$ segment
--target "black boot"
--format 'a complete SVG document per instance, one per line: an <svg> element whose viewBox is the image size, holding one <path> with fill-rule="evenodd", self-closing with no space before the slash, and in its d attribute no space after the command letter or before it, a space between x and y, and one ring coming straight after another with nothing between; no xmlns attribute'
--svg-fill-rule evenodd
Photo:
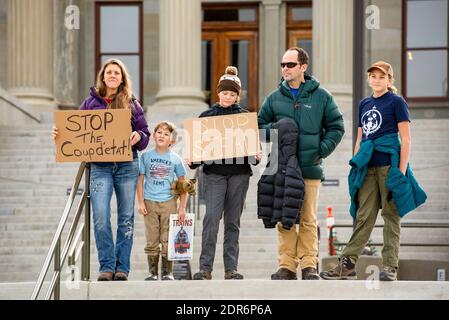
<svg viewBox="0 0 449 320"><path fill-rule="evenodd" d="M170 261L166 258L168 257L162 257L161 274L161 279L164 280L174 280L173 271L173 261Z"/></svg>
<svg viewBox="0 0 449 320"><path fill-rule="evenodd" d="M159 259L159 255L155 256L152 256L148 255L147 257L149 269L149 273L148 277L145 278L145 280L149 280L151 281L158 280L158 269Z"/></svg>

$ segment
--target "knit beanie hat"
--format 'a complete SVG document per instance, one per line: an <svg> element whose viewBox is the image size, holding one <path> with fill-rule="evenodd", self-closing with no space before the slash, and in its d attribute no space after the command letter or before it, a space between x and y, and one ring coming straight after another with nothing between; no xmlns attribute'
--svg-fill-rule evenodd
<svg viewBox="0 0 449 320"><path fill-rule="evenodd" d="M241 82L239 78L237 77L238 73L238 71L236 67L232 66L228 66L225 71L225 73L220 79L217 88L217 93L220 93L222 91L233 91L240 95L241 86Z"/></svg>

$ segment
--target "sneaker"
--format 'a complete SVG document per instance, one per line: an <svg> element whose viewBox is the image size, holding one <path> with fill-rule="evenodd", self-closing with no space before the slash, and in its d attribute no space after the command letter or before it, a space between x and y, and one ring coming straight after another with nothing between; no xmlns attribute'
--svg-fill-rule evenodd
<svg viewBox="0 0 449 320"><path fill-rule="evenodd" d="M332 269L320 273L321 278L328 280L356 280L357 278L355 267L355 264L347 257L343 257L339 259L339 261L338 265Z"/></svg>
<svg viewBox="0 0 449 320"><path fill-rule="evenodd" d="M296 272L293 272L289 270L286 268L279 268L279 270L275 273L271 275L271 280L297 280L297 276Z"/></svg>
<svg viewBox="0 0 449 320"><path fill-rule="evenodd" d="M165 273L167 274L162 274L161 279L162 280L175 280L173 274L171 273Z"/></svg>
<svg viewBox="0 0 449 320"><path fill-rule="evenodd" d="M101 272L97 279L97 281L112 281L114 277L112 272Z"/></svg>
<svg viewBox="0 0 449 320"><path fill-rule="evenodd" d="M211 272L203 270L200 270L200 271L194 274L193 279L196 280L210 280L212 279Z"/></svg>
<svg viewBox="0 0 449 320"><path fill-rule="evenodd" d="M302 280L320 280L320 276L318 274L316 269L312 267L309 267L302 269Z"/></svg>
<svg viewBox="0 0 449 320"><path fill-rule="evenodd" d="M235 270L229 270L225 272L224 279L227 280L242 280L244 278L242 274L239 273Z"/></svg>
<svg viewBox="0 0 449 320"><path fill-rule="evenodd" d="M154 281L158 280L158 274L155 274L151 273L143 280L148 281Z"/></svg>
<svg viewBox="0 0 449 320"><path fill-rule="evenodd" d="M395 267L388 266L384 266L382 271L380 272L379 276L379 280L382 281L396 281L397 279L397 268Z"/></svg>
<svg viewBox="0 0 449 320"><path fill-rule="evenodd" d="M126 273L122 272L116 272L114 276L114 281L128 281L128 278Z"/></svg>

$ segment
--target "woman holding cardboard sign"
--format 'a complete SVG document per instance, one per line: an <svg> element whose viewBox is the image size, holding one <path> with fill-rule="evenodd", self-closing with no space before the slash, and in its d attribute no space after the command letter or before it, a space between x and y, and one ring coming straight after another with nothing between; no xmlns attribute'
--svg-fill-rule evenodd
<svg viewBox="0 0 449 320"><path fill-rule="evenodd" d="M203 220L202 245L200 259L200 270L194 276L194 280L211 280L219 225L222 215L224 220L224 232L223 255L225 271L224 279L243 280L243 275L237 272L239 252L240 220L252 171L249 163L256 164L260 159L260 155L256 155L256 159L247 157L243 158L223 159L205 163L203 169L205 176L204 180L205 186L206 212ZM225 73L220 79L217 89L219 102L200 115L200 117L223 116L248 112L241 108L238 102L241 89L241 82L237 75L237 68L231 66L226 68ZM190 159L185 159L192 170L201 164L191 163Z"/></svg>
<svg viewBox="0 0 449 320"><path fill-rule="evenodd" d="M130 78L124 64L118 59L108 59L102 67L97 76L96 87L91 88L90 96L85 99L80 108L82 110L119 109L131 109L132 116L131 120L132 132L130 139L133 151L133 160L125 162L91 162L90 188L93 212L94 231L100 267L98 281L127 280L130 269L130 257L133 239L135 194L139 172L138 165L137 150L142 150L146 148L150 135L142 107L132 94ZM113 239L110 220L111 214L111 201L113 190L115 190L117 201L117 239L115 245ZM59 132L55 126L52 133L54 139Z"/></svg>

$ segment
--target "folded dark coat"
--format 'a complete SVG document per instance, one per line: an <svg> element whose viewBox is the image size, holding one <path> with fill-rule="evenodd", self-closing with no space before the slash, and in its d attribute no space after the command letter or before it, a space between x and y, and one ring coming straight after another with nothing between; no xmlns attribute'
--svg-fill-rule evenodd
<svg viewBox="0 0 449 320"><path fill-rule="evenodd" d="M295 121L289 118L284 118L273 124L273 129L278 129L278 145L273 144L270 160L261 178L258 183L258 195L257 199L258 207L258 218L262 219L266 228L274 228L277 222L281 222L284 229L289 229L295 224L299 223L299 214L303 203L305 190L304 186L304 182L297 158L298 132L298 128Z"/></svg>

